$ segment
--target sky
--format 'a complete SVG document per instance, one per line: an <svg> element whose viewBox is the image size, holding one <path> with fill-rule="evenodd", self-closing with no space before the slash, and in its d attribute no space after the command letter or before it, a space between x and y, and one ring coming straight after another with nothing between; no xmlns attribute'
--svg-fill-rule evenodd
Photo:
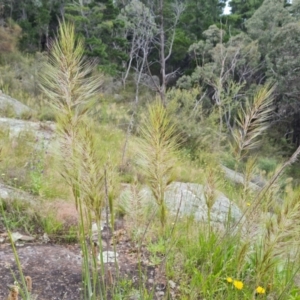
<svg viewBox="0 0 300 300"><path fill-rule="evenodd" d="M230 14L231 7L230 9L229 4L229 0L226 2L226 8L225 6L223 14L226 15Z"/></svg>

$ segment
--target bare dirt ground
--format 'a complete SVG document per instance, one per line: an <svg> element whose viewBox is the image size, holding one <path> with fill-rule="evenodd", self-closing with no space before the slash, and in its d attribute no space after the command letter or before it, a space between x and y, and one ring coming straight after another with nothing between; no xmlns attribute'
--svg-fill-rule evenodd
<svg viewBox="0 0 300 300"><path fill-rule="evenodd" d="M81 277L81 258L79 248L75 245L70 246L64 245L46 245L29 244L18 248L18 253L22 266L23 271L25 276L31 276L33 283L33 288L32 293L38 295L38 299L42 300L80 299ZM17 275L18 271L16 267L15 261L10 245L3 245L0 254L0 274L1 286L0 295L1 299L8 295L8 290L7 285L15 283L12 273Z"/></svg>
<svg viewBox="0 0 300 300"><path fill-rule="evenodd" d="M36 237L35 241L21 243L21 246L17 246L17 250L22 267L24 276L31 276L33 284L32 294L36 295L38 300L79 300L83 299L82 292L82 286L81 265L82 261L80 248L78 244L57 244L50 241L46 243L41 237ZM137 288L139 284L139 262L140 260L144 276L143 279L148 291L153 293L153 299L161 299L166 289L166 280L159 267L151 265L147 251L143 247L139 257L135 246L128 237L124 223L118 229L109 233L117 236L117 240L116 251L118 255L119 279L130 279ZM0 299L6 299L9 290L7 286L14 283L14 273L18 281L19 279L18 272L11 246L8 242L0 244ZM66 207L66 204L58 203L58 208L60 212L60 217L73 221L76 216L73 207ZM114 262L105 264L106 274L109 274L109 284L113 285L117 279L115 275L116 271ZM108 244L104 250L113 250L112 245ZM0 236L6 234L0 230ZM123 299L138 299L129 297Z"/></svg>

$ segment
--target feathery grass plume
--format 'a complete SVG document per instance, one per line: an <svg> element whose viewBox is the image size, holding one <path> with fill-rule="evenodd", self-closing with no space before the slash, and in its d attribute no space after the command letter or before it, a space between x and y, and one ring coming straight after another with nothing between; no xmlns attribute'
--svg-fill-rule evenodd
<svg viewBox="0 0 300 300"><path fill-rule="evenodd" d="M289 272L286 272L288 276L293 277L299 270L298 263L300 247L300 222L299 218L300 210L299 191L289 191L283 201L278 201L276 197L268 197L266 206L272 208L273 214L269 215L261 226L264 226L264 231L259 235L259 239L255 244L255 250L252 259L255 268L256 280L256 285L263 281L270 282L274 281L274 276L278 270L279 266L285 264ZM261 201L272 188L284 169L296 161L300 151L300 146L294 153L289 160L280 166L267 185L258 195L251 213L257 212L261 206ZM283 292L288 293L289 287L285 286Z"/></svg>
<svg viewBox="0 0 300 300"><path fill-rule="evenodd" d="M274 174L268 183L263 190L262 189L258 196L259 199L263 197L268 190L273 186L285 169L292 165L293 164L297 161L300 154L300 146L299 146L288 160L276 169Z"/></svg>
<svg viewBox="0 0 300 300"><path fill-rule="evenodd" d="M126 224L126 228L128 228L128 232L130 232L132 240L139 242L145 238L145 232L149 232L152 228L150 226L155 218L155 211L158 211L155 203L154 203L148 199L148 191L145 189L141 189L141 187L137 180L132 184L121 193L119 204L118 202L120 212L125 216Z"/></svg>
<svg viewBox="0 0 300 300"><path fill-rule="evenodd" d="M173 172L176 161L175 157L178 147L177 138L174 125L171 124L170 119L164 107L157 98L154 103L148 106L148 117L144 122L141 128L141 136L142 138L139 143L138 159L138 163L150 186L152 192L160 210L160 220L163 232L164 231L167 215L164 198L164 194L168 186L173 180L172 172Z"/></svg>
<svg viewBox="0 0 300 300"><path fill-rule="evenodd" d="M87 119L87 115L101 84L101 78L93 76L95 64L84 58L84 44L82 39L76 38L73 23L60 22L58 36L52 46L48 62L44 66L43 72L41 76L41 87L51 101L51 105L58 111L58 134L60 138L60 148L62 159L61 174L71 189L80 216L79 221L79 232L81 249L83 254L83 297L92 300L107 298L104 277L103 257L101 257L101 277L99 274L97 258L92 255L89 250L89 245L86 239L92 244L92 220L96 217L97 226L100 230L101 213L107 198L112 203L113 194L111 187L107 188L107 168L96 152L95 139L91 125ZM98 242L102 253L101 233L98 229Z"/></svg>
<svg viewBox="0 0 300 300"><path fill-rule="evenodd" d="M204 191L205 199L207 207L207 211L208 225L209 231L208 229L209 235L211 232L211 212L212 208L215 203L216 199L216 175L214 169L210 168L209 168L207 172L206 181Z"/></svg>
<svg viewBox="0 0 300 300"><path fill-rule="evenodd" d="M77 175L78 166L79 154L76 148L76 141L78 138L80 125L92 105L92 101L96 96L102 83L102 79L93 75L96 66L95 62L85 59L84 54L84 43L83 39L77 38L75 34L75 28L73 24L65 22L60 22L59 26L58 35L52 46L48 61L44 63L40 78L40 86L50 101L49 102L56 110L58 114L58 128L61 140L61 150L64 161L64 177L71 186L75 199L77 209L78 207L79 188L78 184L79 179Z"/></svg>
<svg viewBox="0 0 300 300"><path fill-rule="evenodd" d="M254 215L255 215L262 205L262 201L265 197L266 198L268 199L266 203L264 203L265 207L266 207L273 210L272 206L277 204L276 197L269 196L273 194L272 188L275 192L279 188L275 186L276 182L285 169L290 166L297 161L298 158L300 154L300 145L293 154L287 161L277 168L277 169L272 177L269 181L264 187L264 188L260 190L256 196L256 198L251 208L252 209L247 212L249 218L250 217Z"/></svg>
<svg viewBox="0 0 300 300"><path fill-rule="evenodd" d="M51 100L50 104L64 115L71 113L73 117L72 121L77 121L80 116L84 115L90 107L91 101L97 94L102 81L98 76L92 76L96 66L95 61L87 60L84 56L84 40L75 36L75 28L72 23L64 22L60 22L59 25L58 35L52 46L48 61L43 66L41 76L41 82L40 86L45 93Z"/></svg>
<svg viewBox="0 0 300 300"><path fill-rule="evenodd" d="M258 147L260 143L259 137L263 134L266 129L268 128L270 119L274 110L274 106L272 106L273 100L273 93L275 89L275 85L271 86L268 84L259 89L255 95L254 95L252 103L247 102L245 108L241 107L238 113L237 129L231 131L234 139L235 145L233 145L234 151L237 156L238 160L239 160L245 157L249 151Z"/></svg>
<svg viewBox="0 0 300 300"><path fill-rule="evenodd" d="M80 165L81 169L79 177L79 182L81 194L81 198L88 209L93 212L98 223L101 219L101 213L103 208L105 204L105 190L104 183L105 171L103 166L97 160L96 150L94 145L95 141L92 133L89 128L84 128L83 133L82 142L78 146L80 145L81 159Z"/></svg>
<svg viewBox="0 0 300 300"><path fill-rule="evenodd" d="M297 260L300 249L300 221L299 217L300 211L299 193L297 193L290 198L290 194L284 201L283 205L278 204L275 210L275 214L268 217L265 226L265 231L256 245L254 261L256 278L256 285L263 281L266 282L272 282L274 274L278 269L279 264L283 264Z"/></svg>
<svg viewBox="0 0 300 300"><path fill-rule="evenodd" d="M80 162L79 161L80 171L77 184L80 191L80 197L87 209L93 213L93 218L96 218L97 223L101 221L101 214L106 204L109 208L111 214L113 210L113 201L117 196L118 189L116 188L115 184L117 180L117 174L113 171L116 171L109 157L103 163L103 158L97 154L96 139L91 127L87 124L83 124L77 142L77 150L79 154ZM76 179L74 176L74 182Z"/></svg>
<svg viewBox="0 0 300 300"><path fill-rule="evenodd" d="M252 202L253 196L253 192L254 194L253 188L251 188L251 184L252 184L251 180L257 168L256 162L258 157L254 156L253 157L249 157L249 158L246 163L244 169L244 179L242 185L243 183L243 191L241 194L242 201L245 203L250 202L248 201Z"/></svg>
<svg viewBox="0 0 300 300"><path fill-rule="evenodd" d="M9 296L8 294L7 300L18 300L19 298L18 299L19 293L19 287L15 285L13 285L9 287L10 289Z"/></svg>

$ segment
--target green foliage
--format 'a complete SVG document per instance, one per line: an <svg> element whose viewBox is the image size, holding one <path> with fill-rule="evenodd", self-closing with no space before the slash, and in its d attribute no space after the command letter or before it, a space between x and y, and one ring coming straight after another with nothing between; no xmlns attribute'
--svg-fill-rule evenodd
<svg viewBox="0 0 300 300"><path fill-rule="evenodd" d="M226 18L231 25L241 30L245 31L245 21L252 17L252 16L255 12L262 4L264 0L251 0L247 1L233 0L229 0L229 4L231 8L231 14L228 16Z"/></svg>
<svg viewBox="0 0 300 300"><path fill-rule="evenodd" d="M6 104L8 105L2 106L2 108L0 110L0 116L2 117L11 118L15 118L17 117L14 107L12 105Z"/></svg>
<svg viewBox="0 0 300 300"><path fill-rule="evenodd" d="M41 231L45 232L50 235L54 235L60 232L63 228L63 224L58 221L52 214L47 215L42 211L37 210L33 205L27 202L16 200L11 201L0 201L0 214L1 218L0 223L1 226L5 226L7 230L14 231L20 230L24 231L28 234L33 235L37 234L37 232Z"/></svg>
<svg viewBox="0 0 300 300"><path fill-rule="evenodd" d="M263 158L259 158L257 164L258 162L258 167L259 169L264 171L268 174L274 172L278 163L276 159L275 158L271 158L265 157L266 158L261 157Z"/></svg>
<svg viewBox="0 0 300 300"><path fill-rule="evenodd" d="M81 2L76 4L73 3L66 6L66 19L74 22L76 26L76 32L85 37L87 46L84 53L92 57L97 57L98 62L102 70L110 74L116 74L116 71L121 69L121 62L127 59L126 54L121 50L127 41L123 38L117 36L117 32L121 30L124 25L122 21L117 18L119 12L118 8L114 6L113 1L109 0L101 1L91 1L88 3Z"/></svg>
<svg viewBox="0 0 300 300"><path fill-rule="evenodd" d="M197 1L187 0L186 3L186 7L184 12L181 17L181 22L186 26L182 26L182 30L184 30L185 34L193 40L197 40L204 36L201 34L211 25L219 22L220 15L222 14L223 9L225 6L226 1L222 0L221 1L217 0L208 1L202 0Z"/></svg>
<svg viewBox="0 0 300 300"><path fill-rule="evenodd" d="M5 26L1 26L0 31L0 38L1 42L0 49L0 59L4 53L11 53L16 51L18 40L21 34L21 28L11 20L9 20Z"/></svg>
<svg viewBox="0 0 300 300"><path fill-rule="evenodd" d="M29 164L30 171L29 173L31 180L31 185L30 183L31 188L31 192L34 194L39 195L42 190L44 178L43 179L44 167L44 158L41 156L43 155L37 155L37 157L33 158L32 159Z"/></svg>
<svg viewBox="0 0 300 300"><path fill-rule="evenodd" d="M298 49L300 45L299 32L300 34L300 26L298 22L292 22L278 28L270 44L270 48L271 48L266 57L267 59L268 75L273 77L278 83L278 91L281 95L282 100L289 99L289 101L298 101L300 92L296 83L298 79L298 74L290 70L297 70L300 65L300 57L296 54Z"/></svg>
<svg viewBox="0 0 300 300"><path fill-rule="evenodd" d="M292 18L288 11L284 6L284 1L278 0L265 0L261 6L257 9L251 18L247 20L246 25L247 30L249 35L252 39L259 40L260 44L260 51L265 55L269 50L268 44L274 36L279 28L290 22L291 22Z"/></svg>
<svg viewBox="0 0 300 300"><path fill-rule="evenodd" d="M20 53L13 53L11 54L3 55L2 58L3 59L2 64L0 61L0 88L2 92L16 99L32 108L38 112L40 108L43 103L43 99L39 93L38 84L39 73L42 67L45 57L38 53L35 55L27 55L25 56Z"/></svg>
<svg viewBox="0 0 300 300"><path fill-rule="evenodd" d="M35 52L41 50L45 50L45 46L47 46L42 43L48 43L48 38L51 33L53 29L52 26L57 23L55 14L59 14L59 2L55 0L50 1L46 0L40 0L36 1L26 0L28 1L23 1L18 5L15 3L11 2L5 6L5 12L16 20L22 29L23 33L19 43L20 48L26 52Z"/></svg>
<svg viewBox="0 0 300 300"><path fill-rule="evenodd" d="M234 289L230 289L229 285L226 281L226 277L232 277L243 281L242 265L240 260L243 254L243 249L239 250L238 235L232 235L228 232L225 236L221 237L221 232L213 231L208 234L209 230L204 226L196 229L191 221L187 221L185 227L180 228L178 235L174 253L180 249L181 256L180 265L175 266L184 271L184 278L182 272L174 272L175 280L181 282L182 296L189 295L195 298L202 297L214 299L218 299L223 296L226 299L235 299L235 294L241 298L245 291L240 291L238 295ZM181 229L186 234L180 234ZM170 268L172 264L170 261Z"/></svg>
<svg viewBox="0 0 300 300"><path fill-rule="evenodd" d="M34 194L56 197L58 192L62 198L64 193L61 193L61 185L54 175L49 169L50 165L48 165L51 160L53 164L53 159L49 155L45 155L46 148L38 149L34 147L36 139L32 132L23 132L17 137L15 137L12 141L9 136L9 131L2 128L0 136L1 154L7 158L1 161L0 165L1 179L4 183L14 187L19 188Z"/></svg>
<svg viewBox="0 0 300 300"><path fill-rule="evenodd" d="M299 15L300 11L300 2L299 0L295 0L290 4L292 4L289 8L289 10L294 19L299 20L300 14Z"/></svg>
<svg viewBox="0 0 300 300"><path fill-rule="evenodd" d="M195 88L188 90L172 89L167 92L167 109L178 131L178 136L181 145L186 147L191 155L193 159L200 150L205 152L211 150L215 142L213 133L215 129L214 127L215 118L214 114L209 114L209 109L205 107L206 95L199 88Z"/></svg>
<svg viewBox="0 0 300 300"><path fill-rule="evenodd" d="M204 32L206 38L205 42L201 40L197 43L192 44L189 49L189 56L195 61L196 67L194 71L189 77L185 76L181 77L177 82L177 86L183 88L190 88L194 85L199 83L203 87L219 91L219 94L223 88L224 91L227 85L230 86L230 82L235 82L239 85L244 82L249 86L258 69L261 55L260 54L257 43L244 34L240 34L232 37L225 43L224 38L225 32L214 25Z"/></svg>

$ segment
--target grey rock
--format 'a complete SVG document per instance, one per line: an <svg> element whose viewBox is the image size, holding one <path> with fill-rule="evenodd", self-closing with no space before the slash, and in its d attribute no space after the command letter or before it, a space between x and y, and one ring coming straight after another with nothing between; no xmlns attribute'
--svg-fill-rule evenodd
<svg viewBox="0 0 300 300"><path fill-rule="evenodd" d="M55 131L56 127L54 122L46 121L48 122L36 122L17 119L7 118L0 118L0 129L5 131L6 129L9 133L9 138L14 140L17 144L17 140L20 135L28 133L34 138L34 146L39 147L47 148L51 142L51 147L53 148L57 147L57 141Z"/></svg>
<svg viewBox="0 0 300 300"><path fill-rule="evenodd" d="M159 77L155 75L153 76L151 76L147 74L143 74L141 79L141 83L149 88L156 91L157 87L160 87L160 81ZM136 77L138 77L137 75Z"/></svg>
<svg viewBox="0 0 300 300"><path fill-rule="evenodd" d="M18 232L15 232L11 234L11 238L13 242L15 242L19 240L19 238L20 240L22 236L23 235Z"/></svg>
<svg viewBox="0 0 300 300"><path fill-rule="evenodd" d="M20 117L25 113L29 113L33 111L30 108L19 101L3 93L0 93L0 111L4 111L7 109L11 109L16 117Z"/></svg>
<svg viewBox="0 0 300 300"><path fill-rule="evenodd" d="M6 129L9 130L10 137L17 137L23 132L31 132L38 138L42 139L49 140L53 137L55 129L55 123L50 121L44 122L35 122L9 118L0 118L0 128Z"/></svg>
<svg viewBox="0 0 300 300"><path fill-rule="evenodd" d="M159 291L155 293L155 294L158 299L162 299L164 297L165 293L163 291Z"/></svg>
<svg viewBox="0 0 300 300"><path fill-rule="evenodd" d="M176 283L174 281L170 280L168 282L171 289L175 289L176 285Z"/></svg>
<svg viewBox="0 0 300 300"><path fill-rule="evenodd" d="M206 199L204 194L205 190L204 186L199 184L193 183L189 183L173 182L168 188L165 194L165 198L166 204L169 210L175 214L178 210L180 215L193 216L196 221L201 221L206 222L208 217L208 208L206 203ZM222 193L216 190L215 195L214 203L210 213L210 217L212 222L222 223L226 223L230 217L230 221L239 221L240 218L242 218L242 213L240 209Z"/></svg>
<svg viewBox="0 0 300 300"><path fill-rule="evenodd" d="M174 215L178 214L180 216L193 216L196 221L203 222L207 222L208 218L208 209L205 197L205 188L202 184L190 183L174 182L169 185L165 195L165 201L168 211ZM229 220L232 224L238 221L244 216L236 204L229 200L225 195L216 190L214 202L210 214L211 222L226 224ZM133 190L129 184L123 191L120 196L120 203L126 211L130 213L131 211L132 200L136 198L141 202L141 206L146 207L152 205L156 205L151 191L148 187L144 187L139 191L137 195L133 193Z"/></svg>
<svg viewBox="0 0 300 300"><path fill-rule="evenodd" d="M113 80L115 79L111 77L106 77L108 78L105 78L102 84L102 92L107 95L111 95L118 94L120 89L122 88L122 82L117 80Z"/></svg>
<svg viewBox="0 0 300 300"><path fill-rule="evenodd" d="M118 256L118 253L116 253L112 251L104 251L102 252L103 258L103 262L106 263L114 263ZM101 263L101 257L99 253L98 258L98 259Z"/></svg>
<svg viewBox="0 0 300 300"><path fill-rule="evenodd" d="M33 196L30 194L26 192L10 186L0 182L0 203L2 199L4 202L11 201L17 199L23 202L26 202L30 204L35 204L38 198L38 197Z"/></svg>
<svg viewBox="0 0 300 300"><path fill-rule="evenodd" d="M31 236L21 234L18 232L14 232L11 234L11 238L13 242L15 242L19 240L26 241L33 241L35 238Z"/></svg>
<svg viewBox="0 0 300 300"><path fill-rule="evenodd" d="M224 166L221 166L222 170L223 169L225 177L231 181L235 183L242 184L243 186L246 182L244 175L228 168ZM262 181L262 179L261 178L259 182L253 180L253 182L249 182L248 185L249 188L254 191L259 191L265 184L266 183Z"/></svg>
<svg viewBox="0 0 300 300"><path fill-rule="evenodd" d="M0 187L0 199L3 199L4 200L9 198L9 194L7 190L3 189Z"/></svg>
<svg viewBox="0 0 300 300"><path fill-rule="evenodd" d="M113 98L114 98L115 101L120 101L124 100L124 97L122 95L118 94L114 94Z"/></svg>

